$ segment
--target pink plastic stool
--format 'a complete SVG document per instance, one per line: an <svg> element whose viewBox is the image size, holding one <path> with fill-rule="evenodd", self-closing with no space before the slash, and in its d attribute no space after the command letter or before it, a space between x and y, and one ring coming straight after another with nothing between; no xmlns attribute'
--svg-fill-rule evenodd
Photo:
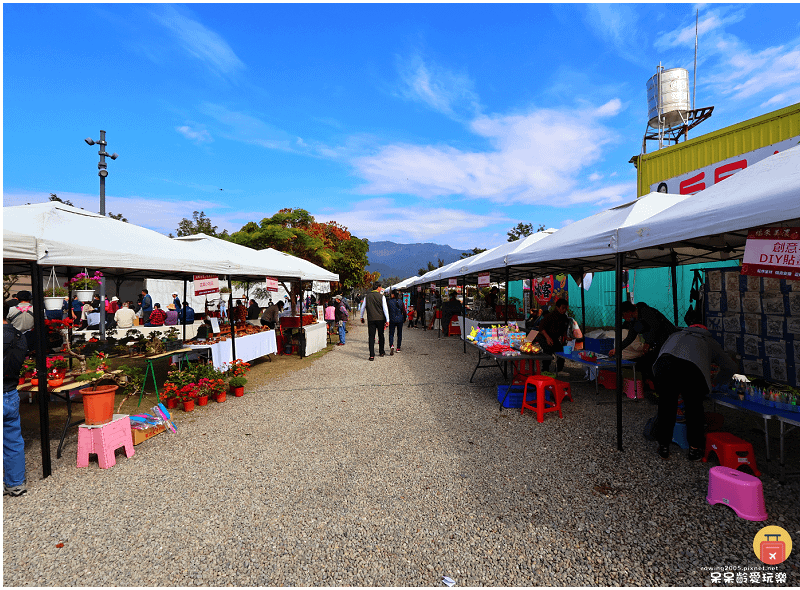
<svg viewBox="0 0 800 590"><path fill-rule="evenodd" d="M99 467L105 469L112 467L116 464L115 453L116 449L124 446L128 459L134 455L134 450L129 415L115 414L111 422L101 425L87 425L83 424L79 425L78 438L77 467L88 467L90 454L97 454Z"/></svg>
<svg viewBox="0 0 800 590"><path fill-rule="evenodd" d="M560 418L563 418L560 403L557 397L555 402L550 402L545 399L545 389L550 388L554 393L556 383L554 378L540 375L534 375L528 377L525 382L521 409L521 413L524 413L524 409L527 408L536 412L538 422L542 423L546 412L557 411ZM534 405L528 402L527 394L529 384L536 388L536 404Z"/></svg>
<svg viewBox="0 0 800 590"><path fill-rule="evenodd" d="M634 383L633 379L624 378L623 383L623 393L630 399L644 399L643 388L643 383L641 379L637 379Z"/></svg>
<svg viewBox="0 0 800 590"><path fill-rule="evenodd" d="M712 505L722 503L733 509L740 518L752 521L765 521L768 516L765 510L762 482L756 477L725 466L714 466L709 473L709 482L707 500Z"/></svg>
<svg viewBox="0 0 800 590"><path fill-rule="evenodd" d="M760 472L757 467L752 444L728 432L708 432L706 438L706 444L703 462L707 462L711 453L715 453L721 466L731 467L735 469L740 469L744 467L750 468L755 476L760 476Z"/></svg>

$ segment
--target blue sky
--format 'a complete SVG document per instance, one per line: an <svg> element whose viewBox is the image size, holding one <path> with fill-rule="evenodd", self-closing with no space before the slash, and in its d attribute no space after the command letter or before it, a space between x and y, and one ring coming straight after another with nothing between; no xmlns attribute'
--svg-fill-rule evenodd
<svg viewBox="0 0 800 590"><path fill-rule="evenodd" d="M658 66L693 68L695 9L701 10L696 107L715 105L714 115L693 132L700 135L800 101L800 5L624 4L404 4L190 4L4 4L3 9L3 173L4 205L44 202L52 192L86 209L98 210L97 150L82 141L107 130L108 150L121 155L108 165L107 211L124 214L131 222L167 233L194 210L203 210L218 227L233 231L287 207L304 207L320 221L337 220L359 237L405 243L436 242L459 248L492 247L506 241L506 232L520 221L557 228L635 196L635 169L627 160L639 153L647 119L645 84Z"/></svg>

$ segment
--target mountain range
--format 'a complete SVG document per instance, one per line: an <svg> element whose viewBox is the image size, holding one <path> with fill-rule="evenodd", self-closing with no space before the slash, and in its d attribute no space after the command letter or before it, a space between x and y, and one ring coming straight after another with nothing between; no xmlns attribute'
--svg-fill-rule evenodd
<svg viewBox="0 0 800 590"><path fill-rule="evenodd" d="M419 268L426 268L429 261L437 267L439 258L446 264L453 262L461 258L462 250L457 250L445 245L430 243L400 244L388 241L370 241L369 246L368 258L369 262L366 269L372 272L380 272L382 279L398 276L401 280L418 274Z"/></svg>

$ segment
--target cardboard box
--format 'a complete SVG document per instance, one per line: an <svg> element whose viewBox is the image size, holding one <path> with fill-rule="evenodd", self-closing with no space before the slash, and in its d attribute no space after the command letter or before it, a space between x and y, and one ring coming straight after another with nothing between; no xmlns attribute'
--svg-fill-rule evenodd
<svg viewBox="0 0 800 590"><path fill-rule="evenodd" d="M161 424L145 429L137 429L131 428L133 440L133 444L137 445L154 436L166 430L166 425Z"/></svg>

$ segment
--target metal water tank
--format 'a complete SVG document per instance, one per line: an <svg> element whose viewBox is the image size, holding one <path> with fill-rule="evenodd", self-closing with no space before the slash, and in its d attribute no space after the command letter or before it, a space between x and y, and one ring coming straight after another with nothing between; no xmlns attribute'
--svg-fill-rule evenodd
<svg viewBox="0 0 800 590"><path fill-rule="evenodd" d="M659 110L666 128L682 124L683 120L690 109L690 97L688 71L682 68L662 69L647 81L648 125L654 128L659 128Z"/></svg>

